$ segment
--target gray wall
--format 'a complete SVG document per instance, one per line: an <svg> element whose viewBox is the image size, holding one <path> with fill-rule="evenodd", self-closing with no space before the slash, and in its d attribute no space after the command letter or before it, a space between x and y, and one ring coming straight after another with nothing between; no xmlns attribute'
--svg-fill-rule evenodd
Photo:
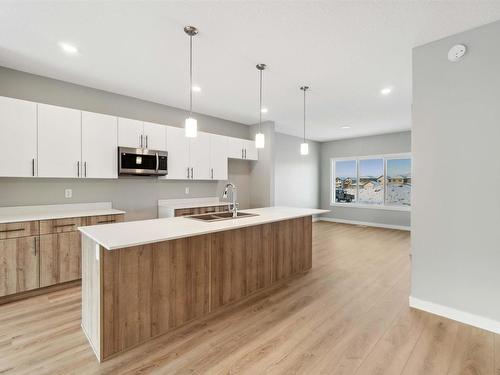
<svg viewBox="0 0 500 375"><path fill-rule="evenodd" d="M320 158L320 143L308 140L309 146L309 155L300 155L300 144L304 141L300 138L279 133L275 133L275 202L276 206L290 206L314 208L319 207L319 180Z"/></svg>
<svg viewBox="0 0 500 375"><path fill-rule="evenodd" d="M147 177L139 177L114 180L36 179L0 178L0 206L91 202L100 201L112 201L114 206L127 211L127 220L156 217L157 208L156 199L211 196L221 193L223 182L160 181ZM177 126L182 126L186 114L184 110L61 81L0 67L0 95L50 104ZM250 135L249 126L197 113L199 129L213 133L249 139ZM229 160L229 179L235 182L239 188L239 200L242 208L250 207L250 161ZM64 199L64 188L73 188L73 199ZM185 187L190 187L190 195L184 194ZM253 188L258 195L258 185Z"/></svg>
<svg viewBox="0 0 500 375"><path fill-rule="evenodd" d="M250 207L263 207L274 206L274 183L275 169L274 171L276 150L275 139L275 124L271 121L262 122L261 130L265 137L265 147L258 150L259 158L259 162L251 162L250 183ZM260 129L258 125L252 125L250 129L251 136L253 140Z"/></svg>
<svg viewBox="0 0 500 375"><path fill-rule="evenodd" d="M495 320L500 328L500 300L499 296L500 276L500 195L497 191L500 184L500 159L499 154L500 122L500 21L413 49L413 144L414 172L412 226L412 296L416 298ZM447 53L450 47L458 43L465 44L469 51L462 61L454 63L447 61Z"/></svg>
<svg viewBox="0 0 500 375"><path fill-rule="evenodd" d="M331 210L331 212L322 216L343 220L355 221L389 225L403 226L407 227L410 226L410 212L378 209L369 209L363 208L330 206L330 183L331 179L330 162L331 158L385 154L411 152L411 131L401 132L381 135L340 140L329 142L321 143L321 181L320 185L321 199L321 208Z"/></svg>

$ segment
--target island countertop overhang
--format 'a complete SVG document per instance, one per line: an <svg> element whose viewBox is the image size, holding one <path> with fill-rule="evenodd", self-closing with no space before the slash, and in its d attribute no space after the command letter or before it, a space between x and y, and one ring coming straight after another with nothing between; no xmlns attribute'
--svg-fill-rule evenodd
<svg viewBox="0 0 500 375"><path fill-rule="evenodd" d="M321 214L329 210L290 207L266 207L241 211L259 215L248 217L212 222L204 222L184 217L176 217L109 224L104 226L88 226L78 228L82 233L107 250L113 250L165 241L223 231L258 225L296 218Z"/></svg>

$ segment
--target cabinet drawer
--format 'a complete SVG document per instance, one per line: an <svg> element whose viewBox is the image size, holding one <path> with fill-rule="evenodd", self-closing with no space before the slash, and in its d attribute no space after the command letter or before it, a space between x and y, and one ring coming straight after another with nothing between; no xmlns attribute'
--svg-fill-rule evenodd
<svg viewBox="0 0 500 375"><path fill-rule="evenodd" d="M5 239L23 237L37 235L39 227L37 221L30 221L28 222L19 222L0 224L0 240Z"/></svg>
<svg viewBox="0 0 500 375"><path fill-rule="evenodd" d="M79 226L86 226L86 218L77 217L75 218L56 219L50 220L46 220L40 221L40 234L47 234L67 232L76 231Z"/></svg>
<svg viewBox="0 0 500 375"><path fill-rule="evenodd" d="M97 225L111 223L119 222L123 222L124 220L124 215L122 214L119 214L115 215L105 215L86 217L87 221L86 225Z"/></svg>

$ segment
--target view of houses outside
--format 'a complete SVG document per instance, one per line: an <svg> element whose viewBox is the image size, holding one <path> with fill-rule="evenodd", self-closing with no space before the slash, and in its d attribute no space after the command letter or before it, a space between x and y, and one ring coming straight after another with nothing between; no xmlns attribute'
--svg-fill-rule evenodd
<svg viewBox="0 0 500 375"><path fill-rule="evenodd" d="M335 202L340 203L356 203L357 187L357 160L339 160L335 162Z"/></svg>
<svg viewBox="0 0 500 375"><path fill-rule="evenodd" d="M408 159L387 159L387 184L386 205L396 205L411 206L411 159L407 158Z"/></svg>
<svg viewBox="0 0 500 375"><path fill-rule="evenodd" d="M384 159L380 158L381 159L363 159L359 160L359 203L366 204L380 205L384 203Z"/></svg>

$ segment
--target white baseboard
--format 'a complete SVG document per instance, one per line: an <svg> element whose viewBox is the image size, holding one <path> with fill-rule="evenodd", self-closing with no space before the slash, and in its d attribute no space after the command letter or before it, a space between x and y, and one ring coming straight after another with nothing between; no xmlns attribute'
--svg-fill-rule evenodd
<svg viewBox="0 0 500 375"><path fill-rule="evenodd" d="M410 231L411 227L410 226L406 226L394 225L378 223L370 222L366 222L350 220L341 219L326 217L319 217L319 220L346 224L359 225L392 229Z"/></svg>
<svg viewBox="0 0 500 375"><path fill-rule="evenodd" d="M500 322L480 316L435 303L426 301L410 296L409 299L409 306L416 309L424 311L450 319L479 328L499 334L500 334Z"/></svg>

